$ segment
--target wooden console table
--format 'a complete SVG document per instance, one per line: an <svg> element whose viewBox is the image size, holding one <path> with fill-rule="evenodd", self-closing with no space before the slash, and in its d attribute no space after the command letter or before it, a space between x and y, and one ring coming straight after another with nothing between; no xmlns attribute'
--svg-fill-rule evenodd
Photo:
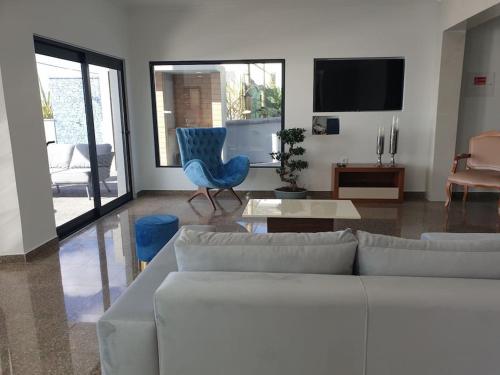
<svg viewBox="0 0 500 375"><path fill-rule="evenodd" d="M332 199L347 199L355 201L380 202L403 202L404 196L404 180L405 170L404 166L398 165L393 166L389 164L380 166L376 164L349 164L344 167L340 167L333 163L332 168Z"/></svg>

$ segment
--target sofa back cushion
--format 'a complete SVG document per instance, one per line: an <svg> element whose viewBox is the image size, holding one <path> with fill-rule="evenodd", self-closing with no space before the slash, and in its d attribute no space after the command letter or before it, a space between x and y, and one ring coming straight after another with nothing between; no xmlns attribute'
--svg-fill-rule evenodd
<svg viewBox="0 0 500 375"><path fill-rule="evenodd" d="M474 169L489 169L497 171L500 171L500 154L498 151L500 148L500 131L489 131L471 138L469 146L469 152L472 156L467 159L467 167Z"/></svg>
<svg viewBox="0 0 500 375"><path fill-rule="evenodd" d="M350 230L309 234L303 233L277 233L269 234L200 232L189 230L183 230L175 243L175 248L179 271L217 271L240 272L300 273L313 274L352 274L352 270L357 246L357 240Z"/></svg>
<svg viewBox="0 0 500 375"><path fill-rule="evenodd" d="M358 231L357 236L359 241L357 263L359 275L388 276L444 277L500 279L500 241L489 239L482 240L442 241L412 240Z"/></svg>
<svg viewBox="0 0 500 375"><path fill-rule="evenodd" d="M51 168L65 169L69 168L70 162L71 161L75 146L72 144L64 144L51 143L47 147L49 166Z"/></svg>
<svg viewBox="0 0 500 375"><path fill-rule="evenodd" d="M477 240L481 241L488 240L495 240L500 242L500 233L463 233L441 232L427 232L421 234L420 238L421 240L446 241L473 241Z"/></svg>
<svg viewBox="0 0 500 375"><path fill-rule="evenodd" d="M73 155L71 159L70 168L90 168L90 162L89 149L88 144L76 144L74 150ZM112 150L112 146L109 144L97 144L96 148L98 160L100 155L110 154Z"/></svg>
<svg viewBox="0 0 500 375"><path fill-rule="evenodd" d="M99 154L97 155L98 167L106 168L110 168L112 164L114 156L114 152L111 152L107 153Z"/></svg>

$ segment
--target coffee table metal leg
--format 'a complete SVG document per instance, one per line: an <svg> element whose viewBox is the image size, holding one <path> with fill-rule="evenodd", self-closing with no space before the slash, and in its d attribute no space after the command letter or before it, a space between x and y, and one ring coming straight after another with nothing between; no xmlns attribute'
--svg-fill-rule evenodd
<svg viewBox="0 0 500 375"><path fill-rule="evenodd" d="M334 230L334 219L320 219L314 218L310 219L304 218L267 218L267 233L292 232L312 233L319 232L328 232Z"/></svg>

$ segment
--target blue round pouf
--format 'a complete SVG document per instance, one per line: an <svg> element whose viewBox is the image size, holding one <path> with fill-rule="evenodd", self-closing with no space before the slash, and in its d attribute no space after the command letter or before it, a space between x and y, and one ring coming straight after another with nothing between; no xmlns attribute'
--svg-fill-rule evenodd
<svg viewBox="0 0 500 375"><path fill-rule="evenodd" d="M152 215L138 219L135 224L136 236L136 253L139 260L146 262L150 262L154 257L174 235L178 231L179 221L177 217L172 215Z"/></svg>

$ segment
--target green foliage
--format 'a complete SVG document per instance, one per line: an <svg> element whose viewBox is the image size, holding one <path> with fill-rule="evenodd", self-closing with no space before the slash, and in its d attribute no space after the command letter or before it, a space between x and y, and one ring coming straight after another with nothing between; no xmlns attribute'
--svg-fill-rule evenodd
<svg viewBox="0 0 500 375"><path fill-rule="evenodd" d="M306 130L302 128L292 128L281 130L276 133L284 146L284 152L269 153L273 159L281 162L281 166L276 171L280 177L280 180L288 184L291 191L298 191L297 181L301 170L308 168L308 162L297 158L303 155L306 151L302 146L295 146L305 140L305 134Z"/></svg>
<svg viewBox="0 0 500 375"><path fill-rule="evenodd" d="M270 86L272 87L267 87L263 89L262 94L264 97L264 101L263 99L264 104L258 111L259 115L263 118L274 117L281 117L282 98L281 89L275 86Z"/></svg>
<svg viewBox="0 0 500 375"><path fill-rule="evenodd" d="M53 111L50 92L47 95L40 83L41 98L41 102L43 119L53 119Z"/></svg>
<svg viewBox="0 0 500 375"><path fill-rule="evenodd" d="M226 108L226 113L229 120L234 120L275 117L280 117L282 110L282 97L281 88L277 87L273 79L263 84L257 84L251 79L250 75L227 75L225 88L226 96L225 100Z"/></svg>

